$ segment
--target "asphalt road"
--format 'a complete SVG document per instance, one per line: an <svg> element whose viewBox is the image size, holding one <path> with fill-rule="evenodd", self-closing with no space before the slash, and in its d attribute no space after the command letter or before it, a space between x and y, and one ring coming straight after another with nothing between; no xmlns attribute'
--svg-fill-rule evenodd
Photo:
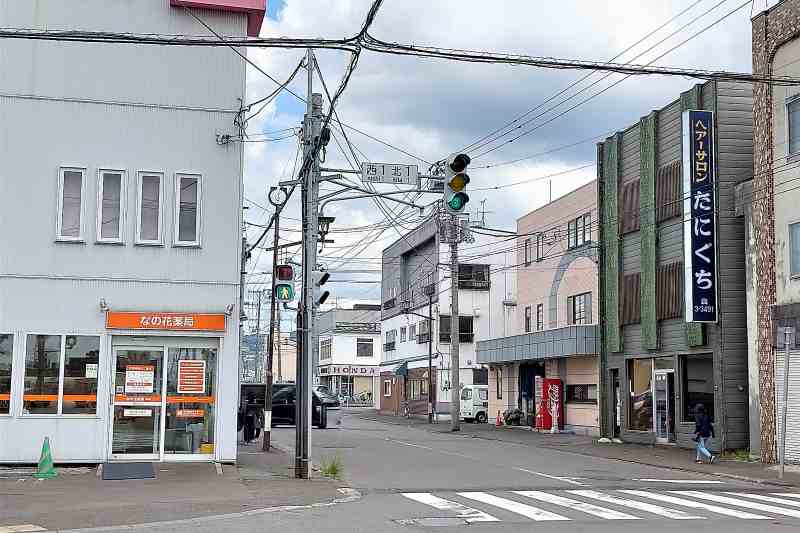
<svg viewBox="0 0 800 533"><path fill-rule="evenodd" d="M345 416L339 428L312 431L314 463L338 457L343 465L342 487L357 490L361 497L332 505L279 510L248 515L240 513L214 519L190 520L124 528L128 532L159 532L276 531L289 533L368 532L452 532L466 526L477 532L544 531L584 532L641 531L645 528L651 533L692 530L733 533L749 531L784 532L800 530L800 489L795 490L582 455L563 449L544 447L483 436L449 433L444 425L432 428L367 419L353 414ZM294 428L276 428L272 440L287 449L294 444Z"/></svg>

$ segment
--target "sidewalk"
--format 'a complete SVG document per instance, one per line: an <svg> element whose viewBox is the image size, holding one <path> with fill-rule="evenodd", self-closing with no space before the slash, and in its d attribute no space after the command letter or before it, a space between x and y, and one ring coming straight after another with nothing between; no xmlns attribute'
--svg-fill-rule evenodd
<svg viewBox="0 0 800 533"><path fill-rule="evenodd" d="M238 465L216 465L212 463L154 463L156 479L107 481L96 475L96 469L59 467L59 477L48 480L40 480L17 473L19 469L0 469L0 526L19 524L34 524L50 530L149 523L242 512L279 506L327 503L342 497L338 484L327 479L299 480L293 478L293 458L281 451L262 452L260 442L239 447Z"/></svg>
<svg viewBox="0 0 800 533"><path fill-rule="evenodd" d="M773 465L766 466L761 463L719 459L715 464L696 464L694 451L674 446L656 446L627 443L619 444L599 444L596 438L565 433L555 434L526 430L521 427L511 427L505 426L497 428L492 424L472 424L462 423L460 434L465 438L479 438L559 450L566 453L617 460L639 464L689 472L698 472L765 484L784 486L800 486L800 468L787 465L784 481L778 480L777 468ZM442 433L450 433L449 422L429 425L425 419L395 417L379 414L374 411L370 413L361 413L354 415L386 423L410 426L428 431Z"/></svg>

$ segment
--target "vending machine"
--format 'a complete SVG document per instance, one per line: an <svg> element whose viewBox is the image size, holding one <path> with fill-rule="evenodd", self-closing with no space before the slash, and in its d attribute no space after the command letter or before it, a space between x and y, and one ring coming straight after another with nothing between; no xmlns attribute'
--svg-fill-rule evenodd
<svg viewBox="0 0 800 533"><path fill-rule="evenodd" d="M564 427L564 391L561 379L550 379L544 378L540 380L537 378L536 382L537 386L536 397L539 402L536 417L536 428L542 430L550 430L553 426L553 412L557 413L557 428L561 431Z"/></svg>

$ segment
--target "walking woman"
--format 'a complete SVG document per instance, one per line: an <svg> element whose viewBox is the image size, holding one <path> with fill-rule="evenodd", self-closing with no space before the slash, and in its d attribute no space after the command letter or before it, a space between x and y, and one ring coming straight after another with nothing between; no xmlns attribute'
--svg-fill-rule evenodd
<svg viewBox="0 0 800 533"><path fill-rule="evenodd" d="M702 457L707 458L712 465L716 460L716 456L711 453L706 447L706 443L709 438L715 437L715 431L710 416L707 415L703 403L698 403L695 408L695 434L693 440L697 443L696 450L696 463L703 463Z"/></svg>

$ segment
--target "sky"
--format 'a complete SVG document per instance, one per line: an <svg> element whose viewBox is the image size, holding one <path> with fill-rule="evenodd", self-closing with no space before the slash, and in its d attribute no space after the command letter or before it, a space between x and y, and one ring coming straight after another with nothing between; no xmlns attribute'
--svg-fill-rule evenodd
<svg viewBox="0 0 800 533"><path fill-rule="evenodd" d="M455 63L442 60L383 55L365 51L336 109L342 121L426 161L437 161L465 147L531 110L521 121L530 121L524 127L485 146L470 148L470 212L473 219L485 216L486 226L515 230L516 219L549 201L551 186L554 199L594 179L596 142L616 131L624 130L654 109L661 108L700 80L679 77L635 76L595 73L554 98L552 97L589 73L503 65ZM385 0L370 33L387 41L606 62L638 41L646 38L614 61L645 64L666 53L654 65L751 72L751 17L776 1L708 0L563 0L557 3L522 0ZM343 307L357 300L380 301L380 285L363 282L379 279L379 273L346 271L380 270L380 251L422 220L412 208L391 217L391 225L372 200L332 203L325 213L335 216L333 240L323 251L321 262L333 272L332 293ZM267 193L270 186L291 178L298 143L285 129L300 126L306 105L285 91L247 125L252 139L287 139L247 143L245 173L246 221L264 225L269 217ZM365 0L270 0L261 36L345 38L358 32L371 1ZM304 54L303 50L250 50L248 57L277 80L286 80ZM360 160L418 165L424 173L428 164L348 130ZM349 58L346 52L320 50L315 53L330 93L338 86ZM299 194L291 200L281 224L281 242L299 241ZM252 68L248 68L247 98L252 102L274 91L276 84ZM257 273L271 270L271 252L256 252L248 268L253 289L265 286L268 277ZM349 164L333 140L325 153L325 168L349 168ZM305 97L306 75L303 69L288 88ZM252 242L261 230L251 225L247 236ZM438 198L427 194L417 202L426 204ZM685 13L659 30L653 31L686 9ZM315 91L323 92L319 79L315 76ZM377 223L386 230L365 231ZM344 144L340 131L333 134ZM508 143L521 132L529 132Z"/></svg>

